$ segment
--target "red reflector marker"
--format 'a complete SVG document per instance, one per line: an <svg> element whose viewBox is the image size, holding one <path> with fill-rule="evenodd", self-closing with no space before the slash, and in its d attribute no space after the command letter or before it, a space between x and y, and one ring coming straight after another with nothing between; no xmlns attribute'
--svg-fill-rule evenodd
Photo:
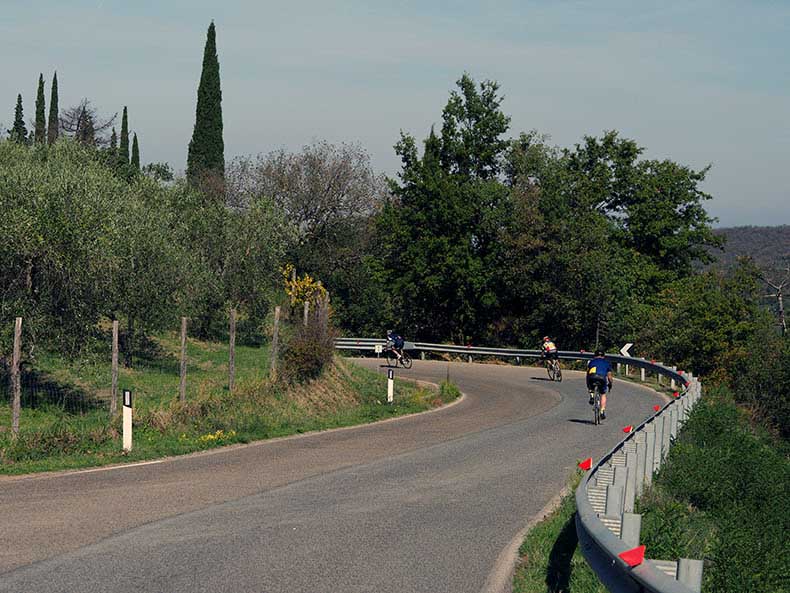
<svg viewBox="0 0 790 593"><path fill-rule="evenodd" d="M646 545L642 545L619 554L618 557L622 559L628 566L633 567L640 565L644 560Z"/></svg>
<svg viewBox="0 0 790 593"><path fill-rule="evenodd" d="M578 467L582 469L583 470L590 470L592 466L592 458L590 457L583 461L578 464Z"/></svg>
<svg viewBox="0 0 790 593"><path fill-rule="evenodd" d="M673 396L674 398L678 398L679 396L679 392L675 391L677 392L673 392Z"/></svg>
<svg viewBox="0 0 790 593"><path fill-rule="evenodd" d="M624 433L628 433L632 432L634 426L630 425L628 426L627 426L622 429Z"/></svg>
<svg viewBox="0 0 790 593"><path fill-rule="evenodd" d="M660 405L657 404L653 406L653 410L657 412L658 411L660 410Z"/></svg>

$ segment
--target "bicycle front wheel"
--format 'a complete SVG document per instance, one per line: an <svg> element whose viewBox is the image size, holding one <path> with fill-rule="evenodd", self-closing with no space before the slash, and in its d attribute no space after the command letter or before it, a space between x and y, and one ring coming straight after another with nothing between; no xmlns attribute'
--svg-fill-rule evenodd
<svg viewBox="0 0 790 593"><path fill-rule="evenodd" d="M553 361L548 361L548 363L546 366L549 378L551 381L555 381L556 373L555 367L554 366Z"/></svg>
<svg viewBox="0 0 790 593"><path fill-rule="evenodd" d="M562 373L561 368L559 364L559 362L555 361L555 381L560 382L562 381Z"/></svg>
<svg viewBox="0 0 790 593"><path fill-rule="evenodd" d="M410 356L405 352L403 352L402 356L400 361L402 366L406 369L410 369L412 366L412 360Z"/></svg>

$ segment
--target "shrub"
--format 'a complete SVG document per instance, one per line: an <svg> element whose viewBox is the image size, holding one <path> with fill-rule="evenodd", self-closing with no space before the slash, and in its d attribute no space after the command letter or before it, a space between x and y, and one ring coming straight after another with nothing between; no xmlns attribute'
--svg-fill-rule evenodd
<svg viewBox="0 0 790 593"><path fill-rule="evenodd" d="M691 415L669 457L654 483L654 490L641 501L639 510L643 515L643 539L652 555L672 557L706 557L703 591L730 592L760 591L775 592L783 591L784 578L790 571L790 559L786 547L786 535L790 530L790 522L786 511L790 506L790 463L779 442L774 442L768 436L754 433L745 415L737 406L728 392L710 390Z"/></svg>
<svg viewBox="0 0 790 593"><path fill-rule="evenodd" d="M317 378L326 366L332 361L334 354L334 333L331 328L316 320L310 320L307 326L299 325L284 346L282 354L282 367L283 377L287 382L296 383Z"/></svg>

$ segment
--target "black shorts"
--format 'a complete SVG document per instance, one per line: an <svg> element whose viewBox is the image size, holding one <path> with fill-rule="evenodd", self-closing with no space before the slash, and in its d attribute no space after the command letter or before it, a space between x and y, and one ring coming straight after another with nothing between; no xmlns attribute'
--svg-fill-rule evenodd
<svg viewBox="0 0 790 593"><path fill-rule="evenodd" d="M602 395L607 393L608 389L608 381L607 377L600 375L595 374L593 375L587 374L587 385L589 390L593 390L596 385L599 387L599 391Z"/></svg>
<svg viewBox="0 0 790 593"><path fill-rule="evenodd" d="M544 358L548 360L558 360L558 351L550 352L548 352L544 351Z"/></svg>

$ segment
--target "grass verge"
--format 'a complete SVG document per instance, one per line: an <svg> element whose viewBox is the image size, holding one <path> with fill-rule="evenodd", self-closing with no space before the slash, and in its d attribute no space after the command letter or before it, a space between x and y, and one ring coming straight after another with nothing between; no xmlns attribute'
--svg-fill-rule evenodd
<svg viewBox="0 0 790 593"><path fill-rule="evenodd" d="M212 350L204 353L203 379L183 403L179 401L177 367L169 373L142 365L135 368L137 390L135 402L134 447L130 453L121 452L121 418L109 419L104 405L71 413L51 403L23 409L20 436L14 441L7 429L0 432L0 474L17 474L97 466L129 461L139 461L215 448L219 446L365 423L426 410L451 401L460 395L453 385L442 385L439 390L396 379L395 400L390 406L386 402L386 377L338 359L316 380L293 386L286 386L250 372L242 375L233 393L228 392L223 380L224 371L214 357L222 357ZM10 414L5 406L0 413L0 426L10 426ZM90 393L90 380L81 378L81 389ZM60 370L62 383L70 371L66 368ZM260 350L256 350L255 360L260 360Z"/></svg>
<svg viewBox="0 0 790 593"><path fill-rule="evenodd" d="M574 492L582 476L582 472L577 472L572 479L570 491L562 500L558 508L531 529L527 535L519 550L520 560L514 575L513 586L513 593L606 593L606 589L600 583L579 550L575 521L575 499Z"/></svg>
<svg viewBox="0 0 790 593"><path fill-rule="evenodd" d="M790 569L790 549L788 545L790 497L790 447L752 424L747 414L736 406L728 391L711 389L695 408L652 486L638 502L638 510L642 515L642 539L651 557L671 559L681 557L704 559L703 593L787 592Z"/></svg>

